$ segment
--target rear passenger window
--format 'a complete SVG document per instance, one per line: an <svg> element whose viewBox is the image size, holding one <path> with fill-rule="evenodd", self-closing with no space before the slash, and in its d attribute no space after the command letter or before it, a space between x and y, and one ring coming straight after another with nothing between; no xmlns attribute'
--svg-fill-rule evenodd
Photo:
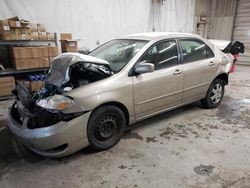
<svg viewBox="0 0 250 188"><path fill-rule="evenodd" d="M174 40L166 40L168 41L163 41L156 44L151 47L142 58L140 61L145 61L148 63L152 63L155 65L155 69L157 70L162 69L176 65L177 65L178 61L178 57L176 41Z"/></svg>
<svg viewBox="0 0 250 188"><path fill-rule="evenodd" d="M183 59L184 63L187 63L197 61L214 57L214 55L211 49L204 43L200 41L189 39L182 39L180 40L180 44L182 51Z"/></svg>

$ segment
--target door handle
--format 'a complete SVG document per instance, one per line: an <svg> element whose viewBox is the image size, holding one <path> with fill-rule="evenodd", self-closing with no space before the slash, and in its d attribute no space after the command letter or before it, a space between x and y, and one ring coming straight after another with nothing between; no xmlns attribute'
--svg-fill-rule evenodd
<svg viewBox="0 0 250 188"><path fill-rule="evenodd" d="M177 69L176 69L173 74L176 75L180 74L184 71Z"/></svg>
<svg viewBox="0 0 250 188"><path fill-rule="evenodd" d="M209 66L214 66L215 64L215 62L211 61L210 63L209 61Z"/></svg>

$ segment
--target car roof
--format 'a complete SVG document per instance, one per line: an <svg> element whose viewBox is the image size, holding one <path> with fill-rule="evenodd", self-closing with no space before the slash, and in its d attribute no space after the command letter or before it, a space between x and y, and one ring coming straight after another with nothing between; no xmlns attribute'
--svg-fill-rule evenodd
<svg viewBox="0 0 250 188"><path fill-rule="evenodd" d="M126 39L130 39L141 40L145 40L149 41L160 38L165 38L163 37L169 38L186 37L198 38L202 38L198 35L189 33L172 32L146 32L144 33L137 33L121 37L119 38Z"/></svg>

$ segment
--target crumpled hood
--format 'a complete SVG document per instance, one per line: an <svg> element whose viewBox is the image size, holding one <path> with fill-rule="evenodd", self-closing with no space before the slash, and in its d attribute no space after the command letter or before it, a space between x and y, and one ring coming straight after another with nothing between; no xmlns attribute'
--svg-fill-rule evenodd
<svg viewBox="0 0 250 188"><path fill-rule="evenodd" d="M47 81L55 86L59 87L70 80L69 71L69 67L74 64L80 62L84 62L102 65L109 65L109 63L105 60L104 60L94 57L87 55L76 53L63 53L52 60L51 65L49 72L49 75L47 79Z"/></svg>

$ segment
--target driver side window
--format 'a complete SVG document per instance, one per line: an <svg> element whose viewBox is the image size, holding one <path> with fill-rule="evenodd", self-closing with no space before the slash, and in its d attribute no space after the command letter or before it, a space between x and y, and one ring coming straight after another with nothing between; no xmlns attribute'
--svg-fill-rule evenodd
<svg viewBox="0 0 250 188"><path fill-rule="evenodd" d="M158 70L174 66L178 64L178 58L177 45L175 40L166 40L168 41L163 41L159 42L151 47L143 56L140 61L142 62L143 61L147 63L151 63L155 65L155 70Z"/></svg>

